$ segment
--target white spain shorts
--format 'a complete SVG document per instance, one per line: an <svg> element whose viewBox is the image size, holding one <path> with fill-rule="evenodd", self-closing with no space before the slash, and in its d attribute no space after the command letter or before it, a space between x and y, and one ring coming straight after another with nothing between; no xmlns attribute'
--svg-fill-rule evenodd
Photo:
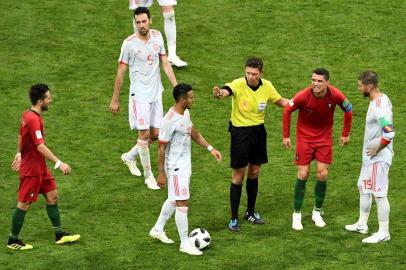
<svg viewBox="0 0 406 270"><path fill-rule="evenodd" d="M385 162L376 162L371 164L362 166L358 182L358 189L361 194L372 194L376 197L386 197L388 192L389 181L388 176L390 165Z"/></svg>
<svg viewBox="0 0 406 270"><path fill-rule="evenodd" d="M168 200L189 200L190 196L189 188L190 182L190 175L182 175L175 172L167 173Z"/></svg>
<svg viewBox="0 0 406 270"><path fill-rule="evenodd" d="M134 10L138 7L142 6L143 7L151 7L153 3L153 0L129 0L129 9ZM161 6L172 6L177 5L177 1L175 0L159 0L157 1L160 7Z"/></svg>
<svg viewBox="0 0 406 270"><path fill-rule="evenodd" d="M132 97L130 97L129 104L129 119L130 129L145 130L152 128L160 128L163 117L163 109L162 100L160 99L154 102L150 103L142 103L138 102Z"/></svg>

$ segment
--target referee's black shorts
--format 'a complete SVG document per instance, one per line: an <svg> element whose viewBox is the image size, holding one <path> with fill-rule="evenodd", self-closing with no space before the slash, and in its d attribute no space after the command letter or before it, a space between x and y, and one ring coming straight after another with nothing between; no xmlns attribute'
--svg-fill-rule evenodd
<svg viewBox="0 0 406 270"><path fill-rule="evenodd" d="M235 169L246 167L248 164L257 165L263 164L268 162L267 153L267 134L265 128L263 124L255 126L243 127L237 127L233 126L230 121L229 130L231 137L231 147L230 151L231 159L231 167Z"/></svg>

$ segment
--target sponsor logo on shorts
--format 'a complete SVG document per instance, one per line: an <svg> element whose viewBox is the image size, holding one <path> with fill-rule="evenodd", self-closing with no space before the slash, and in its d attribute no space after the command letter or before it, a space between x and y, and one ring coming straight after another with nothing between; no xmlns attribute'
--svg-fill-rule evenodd
<svg viewBox="0 0 406 270"><path fill-rule="evenodd" d="M188 195L188 189L187 188L183 188L182 191L182 195Z"/></svg>

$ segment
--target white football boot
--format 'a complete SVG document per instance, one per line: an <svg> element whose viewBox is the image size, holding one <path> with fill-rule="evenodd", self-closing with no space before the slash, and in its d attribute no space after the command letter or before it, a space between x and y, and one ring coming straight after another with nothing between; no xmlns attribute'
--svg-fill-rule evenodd
<svg viewBox="0 0 406 270"><path fill-rule="evenodd" d="M368 232L368 226L366 225L360 225L357 221L357 223L345 226L345 230L353 232L356 232L362 234L367 234Z"/></svg>
<svg viewBox="0 0 406 270"><path fill-rule="evenodd" d="M301 222L301 213L298 213L294 212L292 216L292 228L295 230L303 230L303 226Z"/></svg>
<svg viewBox="0 0 406 270"><path fill-rule="evenodd" d="M390 240L390 236L389 233L385 234L380 232L377 232L368 237L363 239L362 242L363 243L369 243L367 244L373 243L377 243L386 241Z"/></svg>
<svg viewBox="0 0 406 270"><path fill-rule="evenodd" d="M186 254L193 255L197 255L195 256L201 255L204 253L191 244L189 240L184 243L181 243L179 250L181 252L188 253Z"/></svg>
<svg viewBox="0 0 406 270"><path fill-rule="evenodd" d="M174 241L168 238L165 232L164 231L160 232L157 231L153 228L152 228L149 233L149 234L152 238L160 240L161 242L166 244L170 244L174 243Z"/></svg>
<svg viewBox="0 0 406 270"><path fill-rule="evenodd" d="M157 184L156 180L153 175L150 175L147 179L146 177L144 183L146 184L149 189L154 190L159 190L160 188Z"/></svg>
<svg viewBox="0 0 406 270"><path fill-rule="evenodd" d="M132 175L139 176L141 176L141 172L138 168L135 160L133 161L127 160L126 155L126 153L125 153L121 155L121 159L123 162L123 163L127 165Z"/></svg>
<svg viewBox="0 0 406 270"><path fill-rule="evenodd" d="M321 227L321 228L326 226L326 224L323 219L321 215L321 212L319 211L313 210L312 213L312 219L317 227Z"/></svg>
<svg viewBox="0 0 406 270"><path fill-rule="evenodd" d="M176 66L176 67L180 68L184 67L188 65L188 63L182 60L176 55L172 55L168 56L168 61L172 66Z"/></svg>

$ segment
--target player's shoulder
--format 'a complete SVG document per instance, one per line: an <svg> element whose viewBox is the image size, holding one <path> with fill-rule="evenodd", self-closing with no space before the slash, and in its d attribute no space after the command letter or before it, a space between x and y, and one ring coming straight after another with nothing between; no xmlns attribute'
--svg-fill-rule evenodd
<svg viewBox="0 0 406 270"><path fill-rule="evenodd" d="M382 93L382 95L378 97L375 101L375 107L379 108L390 107L392 106L391 102L389 98L386 94Z"/></svg>
<svg viewBox="0 0 406 270"><path fill-rule="evenodd" d="M272 87L273 88L274 87L271 81L263 78L261 78L262 84L266 87Z"/></svg>
<svg viewBox="0 0 406 270"><path fill-rule="evenodd" d="M310 86L307 87L300 90L295 94L294 99L305 99L311 96L312 92L310 91L312 91L312 87Z"/></svg>
<svg viewBox="0 0 406 270"><path fill-rule="evenodd" d="M154 29L150 29L151 38L152 37L157 38L162 37L162 33L158 30Z"/></svg>
<svg viewBox="0 0 406 270"><path fill-rule="evenodd" d="M135 33L133 33L133 34L127 37L124 41L124 43L128 43L135 40L137 38L137 34Z"/></svg>
<svg viewBox="0 0 406 270"><path fill-rule="evenodd" d="M163 118L163 121L166 122L171 122L175 121L178 115L173 109L173 107L171 107L168 111Z"/></svg>
<svg viewBox="0 0 406 270"><path fill-rule="evenodd" d="M41 118L39 114L31 110L27 109L28 110L23 111L22 116L24 119L29 120L40 120L40 118Z"/></svg>
<svg viewBox="0 0 406 270"><path fill-rule="evenodd" d="M329 89L332 96L335 97L340 97L344 95L342 91L338 88L332 85L328 85L328 89Z"/></svg>
<svg viewBox="0 0 406 270"><path fill-rule="evenodd" d="M233 85L238 86L242 86L246 85L246 81L245 77L241 77L241 78L234 79L231 83Z"/></svg>

